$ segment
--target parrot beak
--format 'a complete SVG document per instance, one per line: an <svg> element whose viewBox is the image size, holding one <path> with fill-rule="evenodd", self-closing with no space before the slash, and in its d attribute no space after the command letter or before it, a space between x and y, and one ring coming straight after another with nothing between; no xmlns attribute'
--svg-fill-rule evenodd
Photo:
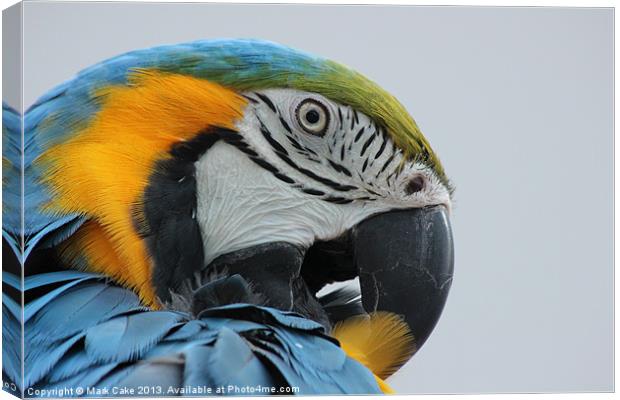
<svg viewBox="0 0 620 400"><path fill-rule="evenodd" d="M454 253L452 232L446 208L442 205L424 208L394 211L374 216L358 224L351 233L353 261L358 271L363 305L366 312L385 311L401 315L413 333L416 351L420 348L430 335L440 316L447 298L453 275Z"/></svg>
<svg viewBox="0 0 620 400"><path fill-rule="evenodd" d="M448 295L453 273L454 254L452 232L446 207L441 205L422 208L391 211L367 218L339 237L328 241L316 242L307 250L292 244L281 242L266 243L220 256L209 265L206 272L225 271L227 275L239 274L264 301L259 303L284 310L292 310L327 327L352 316L379 311L385 311L402 316L412 333L415 347L411 352L411 356L424 344L439 319ZM353 279L359 277L361 292L361 304L355 301L342 303L339 292L319 298L316 294L328 283ZM206 299L194 299L195 304L208 304L211 296ZM215 292L207 289L196 291L196 296Z"/></svg>

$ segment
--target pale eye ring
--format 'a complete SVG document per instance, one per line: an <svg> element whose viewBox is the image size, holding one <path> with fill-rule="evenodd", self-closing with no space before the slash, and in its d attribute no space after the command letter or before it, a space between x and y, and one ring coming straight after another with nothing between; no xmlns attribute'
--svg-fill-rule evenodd
<svg viewBox="0 0 620 400"><path fill-rule="evenodd" d="M297 122L304 131L310 134L318 136L323 136L327 130L330 120L329 112L326 106L317 100L309 98L300 102L295 111Z"/></svg>

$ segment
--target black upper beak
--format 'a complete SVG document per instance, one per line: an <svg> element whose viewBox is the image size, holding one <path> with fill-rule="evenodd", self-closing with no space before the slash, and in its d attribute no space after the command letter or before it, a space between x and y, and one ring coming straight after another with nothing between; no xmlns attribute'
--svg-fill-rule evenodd
<svg viewBox="0 0 620 400"><path fill-rule="evenodd" d="M367 312L386 311L401 315L413 333L416 350L420 348L430 335L440 316L447 298L453 275L454 254L452 233L446 208L442 205L424 208L389 212L372 217L360 223L352 232L353 259L359 274L363 306Z"/></svg>

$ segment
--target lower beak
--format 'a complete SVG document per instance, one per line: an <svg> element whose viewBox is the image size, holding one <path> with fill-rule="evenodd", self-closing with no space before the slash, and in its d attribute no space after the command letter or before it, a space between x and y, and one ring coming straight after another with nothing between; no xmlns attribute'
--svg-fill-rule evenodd
<svg viewBox="0 0 620 400"><path fill-rule="evenodd" d="M353 258L359 274L363 306L367 312L386 311L401 315L409 326L414 337L415 350L419 349L427 339L438 321L446 301L453 274L454 254L452 232L446 208L442 205L417 209L394 211L372 217L360 223L352 232Z"/></svg>

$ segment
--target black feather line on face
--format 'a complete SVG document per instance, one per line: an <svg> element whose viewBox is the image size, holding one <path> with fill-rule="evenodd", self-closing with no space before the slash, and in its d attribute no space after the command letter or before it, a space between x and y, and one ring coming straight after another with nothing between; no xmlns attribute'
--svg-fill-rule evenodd
<svg viewBox="0 0 620 400"><path fill-rule="evenodd" d="M249 101L254 104L258 104L258 100L255 99L247 95L242 95L242 97L243 97Z"/></svg>
<svg viewBox="0 0 620 400"><path fill-rule="evenodd" d="M368 165L368 160L367 158L364 162L363 166L362 167L362 173L364 173Z"/></svg>
<svg viewBox="0 0 620 400"><path fill-rule="evenodd" d="M262 158L253 150L249 146L244 140L242 136L236 133L224 136L223 140L236 147L243 152L249 155L251 160L264 169L272 173L278 179L299 189L303 192L315 196L322 196L326 194L324 192L316 189L310 188L298 183L292 178L284 174L275 166L266 160Z"/></svg>
<svg viewBox="0 0 620 400"><path fill-rule="evenodd" d="M374 154L374 158L375 160L379 158L385 149L387 144L386 136L384 135L382 135L383 140L381 145L379 149L375 155Z"/></svg>
<svg viewBox="0 0 620 400"><path fill-rule="evenodd" d="M350 185L343 185L329 179L321 176L307 169L300 166L292 160L288 152L273 136L262 120L258 116L257 119L260 125L260 131L262 135L278 157L290 166L308 177L333 189L339 191L349 191L357 189L357 187ZM344 173L350 172L343 167L342 168L347 172L341 171ZM307 150L311 150L304 147Z"/></svg>
<svg viewBox="0 0 620 400"><path fill-rule="evenodd" d="M350 185L342 185L329 179L323 177L305 168L299 166L289 158L289 157L279 153L275 153L290 166L305 175L318 182L330 187L335 190L344 192L358 189L357 187Z"/></svg>
<svg viewBox="0 0 620 400"><path fill-rule="evenodd" d="M380 174L384 172L387 168L387 167L393 160L395 156L395 153L393 153L386 161L378 173L377 172L376 178L378 178Z"/></svg>
<svg viewBox="0 0 620 400"><path fill-rule="evenodd" d="M353 143L354 143L358 142L361 138L365 130L365 127L362 127L357 133L354 139Z"/></svg>
<svg viewBox="0 0 620 400"><path fill-rule="evenodd" d="M277 113L276 107L269 97L263 94L256 92L255 94L275 113Z"/></svg>
<svg viewBox="0 0 620 400"><path fill-rule="evenodd" d="M329 159L328 160L330 166L338 172L342 173L348 176L348 177L352 177L352 175L350 171L345 167Z"/></svg>
<svg viewBox="0 0 620 400"><path fill-rule="evenodd" d="M309 194L317 196L321 196L325 195L325 193L319 190L308 188L304 189L302 189L303 192Z"/></svg>
<svg viewBox="0 0 620 400"><path fill-rule="evenodd" d="M375 131L370 137L364 144L361 150L360 157L363 157L365 153L373 141L375 140L376 136L376 132Z"/></svg>
<svg viewBox="0 0 620 400"><path fill-rule="evenodd" d="M276 140L272 137L271 133L265 126L261 120L261 125L260 130L263 136L267 141L274 151L279 155L283 155L288 156L289 154L287 150Z"/></svg>
<svg viewBox="0 0 620 400"><path fill-rule="evenodd" d="M280 116L279 119L281 124L289 134L292 134L292 131L290 127L286 121Z"/></svg>
<svg viewBox="0 0 620 400"><path fill-rule="evenodd" d="M298 150L303 153L307 153L307 152L304 146L301 145L295 138L290 135L285 135L285 136L290 143Z"/></svg>
<svg viewBox="0 0 620 400"><path fill-rule="evenodd" d="M341 197L334 197L330 196L323 199L323 200L337 204L347 204L352 202L354 200Z"/></svg>

